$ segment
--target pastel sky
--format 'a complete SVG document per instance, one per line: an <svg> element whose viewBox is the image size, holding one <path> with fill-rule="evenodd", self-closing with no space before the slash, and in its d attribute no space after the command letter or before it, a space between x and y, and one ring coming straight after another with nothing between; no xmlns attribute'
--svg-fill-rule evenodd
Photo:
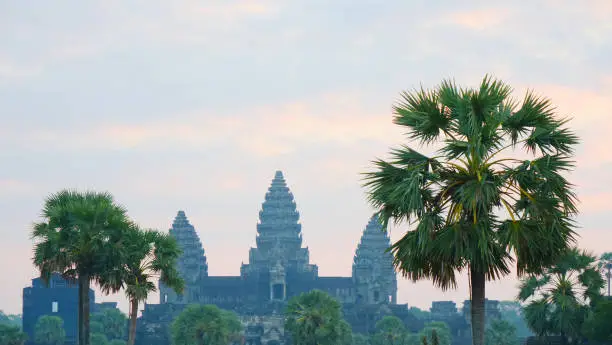
<svg viewBox="0 0 612 345"><path fill-rule="evenodd" d="M184 209L203 241L212 275L237 275L255 241L257 215L275 170L282 170L297 200L306 244L322 275L349 275L355 247L372 211L366 201L359 173L370 170L370 160L385 155L390 147L406 143L401 131L392 124L391 106L402 90L433 85L450 76L463 85L474 85L488 72L512 84L520 98L528 87L554 100L560 114L574 117L571 125L582 138L577 157L578 167L571 176L580 197L580 245L597 253L612 250L611 214L612 138L612 3L608 0L453 1L411 0L244 0L135 0L44 1L0 0L0 175L0 309L20 314L22 289L37 275L31 263L30 226L38 218L45 196L66 187L111 191L141 225L167 231L178 209ZM426 281L417 283L399 280L399 301L428 309L432 300L465 300L469 288L464 278L458 290L442 293ZM488 285L488 298L513 299L518 281L511 277ZM123 296L97 296L97 300L118 300L125 309ZM403 229L392 229L392 237L397 239Z"/></svg>

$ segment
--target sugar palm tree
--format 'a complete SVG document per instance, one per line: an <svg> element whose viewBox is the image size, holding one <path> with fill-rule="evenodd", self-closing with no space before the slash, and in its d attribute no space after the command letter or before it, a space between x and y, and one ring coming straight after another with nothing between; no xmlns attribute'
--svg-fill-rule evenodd
<svg viewBox="0 0 612 345"><path fill-rule="evenodd" d="M524 311L525 319L530 328L539 336L550 335L560 335L566 342L579 340L583 323L587 316L588 307L594 306L601 298L601 292L605 283L597 267L596 257L584 251L572 248L559 258L557 263L537 274L531 275L522 279L518 299L525 304Z"/></svg>
<svg viewBox="0 0 612 345"><path fill-rule="evenodd" d="M60 272L65 279L78 282L79 295L78 326L79 345L88 345L90 340L89 323L90 304L89 297L90 284L97 281L108 270L120 264L117 259L123 232L129 222L124 208L116 204L111 194L91 192L80 193L75 191L64 190L47 197L42 212L43 221L34 224L32 234L36 242L34 252L34 265L39 269L42 279L47 282L53 272ZM106 291L115 292L121 288L120 284L104 286Z"/></svg>
<svg viewBox="0 0 612 345"><path fill-rule="evenodd" d="M611 291L612 269L612 252L608 252L601 255L598 266L606 278L607 280L607 296L610 297L611 295Z"/></svg>
<svg viewBox="0 0 612 345"><path fill-rule="evenodd" d="M295 345L329 345L341 343L347 336L348 331L342 317L341 306L338 301L323 291L318 290L314 290L294 297L288 302L286 313L285 329L290 331Z"/></svg>
<svg viewBox="0 0 612 345"><path fill-rule="evenodd" d="M157 290L154 281L158 280L179 293L183 292L184 284L176 267L181 251L175 239L169 235L152 230L144 230L132 223L123 236L123 245L120 252L121 269L113 271L106 270L110 273L100 278L105 293L105 286L112 287L123 284L130 303L128 345L133 345L135 341L138 308L140 303L146 301L150 293Z"/></svg>
<svg viewBox="0 0 612 345"><path fill-rule="evenodd" d="M484 343L485 318L484 307L486 281L499 279L511 272L511 266L515 265L519 275L548 266L574 239L572 217L577 211L572 186L562 175L572 168L573 149L578 140L575 134L565 127L567 121L556 117L550 101L528 93L521 103L511 99L511 87L486 75L478 89L458 88L453 81L444 81L433 90L419 90L401 93L401 99L394 107L394 123L404 128L411 145L438 144L439 150L434 156L420 153L408 145L393 149L389 160L378 159L374 163L376 170L365 175L370 203L376 208L384 228L392 220L397 224L408 222L412 229L391 247L396 268L405 276L413 280L430 279L442 289L456 287L458 273L468 271L470 282L473 344L480 345ZM514 151L520 147L524 148L524 153L513 158Z"/></svg>

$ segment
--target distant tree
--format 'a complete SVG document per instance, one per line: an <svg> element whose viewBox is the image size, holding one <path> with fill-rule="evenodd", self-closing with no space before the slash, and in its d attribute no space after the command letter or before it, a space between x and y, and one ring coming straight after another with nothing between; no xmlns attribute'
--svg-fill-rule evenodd
<svg viewBox="0 0 612 345"><path fill-rule="evenodd" d="M342 315L340 303L335 299L323 291L317 290L313 290L294 297L289 301L285 315L286 319L285 324L285 329L291 333L295 345L335 345L348 338L346 332L347 332Z"/></svg>
<svg viewBox="0 0 612 345"><path fill-rule="evenodd" d="M35 326L35 342L41 345L60 345L64 344L66 336L65 333L63 320L57 316L44 315L44 316L39 317Z"/></svg>
<svg viewBox="0 0 612 345"><path fill-rule="evenodd" d="M446 323L442 322L430 322L425 325L425 327L420 333L421 338L425 337L430 345L435 345L434 341L435 339L438 345L451 345L452 339L450 329Z"/></svg>
<svg viewBox="0 0 612 345"><path fill-rule="evenodd" d="M22 326L22 319L21 315L7 314L0 310L0 324L6 324L16 326L20 328L21 330Z"/></svg>
<svg viewBox="0 0 612 345"><path fill-rule="evenodd" d="M98 281L101 276L118 269L121 265L119 252L124 231L128 226L130 221L124 208L116 204L112 196L107 193L88 192L82 193L68 190L64 190L47 198L42 211L43 220L33 226L32 237L36 240L33 262L40 272L42 278L46 283L53 272L60 272L64 278L78 282L79 297L78 318L78 345L89 345L90 339L89 319L90 313L89 291L91 283ZM105 290L115 292L122 288L119 284L114 286L102 286Z"/></svg>
<svg viewBox="0 0 612 345"><path fill-rule="evenodd" d="M607 296L610 297L611 295L612 273L612 252L608 252L601 255L598 266L600 270L604 275L606 277L607 283Z"/></svg>
<svg viewBox="0 0 612 345"><path fill-rule="evenodd" d="M118 285L125 285L125 291L130 303L128 345L134 345L136 333L137 317L139 304L147 300L150 293L156 291L155 281L160 281L167 286L180 293L183 291L184 283L180 276L176 266L181 251L175 239L169 235L152 230L144 230L132 223L123 236L123 246L121 252L122 269L113 271L111 275L103 276L100 281L103 287L108 286L112 288Z"/></svg>
<svg viewBox="0 0 612 345"><path fill-rule="evenodd" d="M440 341L438 337L437 329L433 328L431 332L431 344L434 345L440 345Z"/></svg>
<svg viewBox="0 0 612 345"><path fill-rule="evenodd" d="M519 275L548 266L575 238L573 218L577 212L575 193L564 175L573 168L573 157L578 138L567 126L567 120L557 117L554 107L549 100L529 93L521 100L512 99L512 88L502 81L486 76L477 88L463 88L448 79L433 89L402 92L400 101L394 107L394 123L403 127L409 144L392 149L390 159L374 161L376 171L366 174L369 201L377 210L384 226L391 221L397 224L410 224L410 230L391 247L397 269L411 280L431 279L435 285L443 289L456 288L458 273L468 272L470 279L472 341L474 345L483 345L485 329L485 287L487 281L500 279L511 273L514 265ZM439 150L430 156L417 151L414 147L438 144ZM519 147L523 148L528 157L517 152Z"/></svg>
<svg viewBox="0 0 612 345"><path fill-rule="evenodd" d="M109 308L91 315L91 319L90 328L92 333L101 333L105 335L108 340L125 340L126 336L127 322L127 317L119 309L113 308Z"/></svg>
<svg viewBox="0 0 612 345"><path fill-rule="evenodd" d="M409 312L419 319L422 320L430 320L431 316L431 314L429 311L421 310L420 308L414 307L410 307L409 310Z"/></svg>
<svg viewBox="0 0 612 345"><path fill-rule="evenodd" d="M105 334L104 327L102 323L95 321L91 321L90 324L90 333L92 334L97 333L101 334Z"/></svg>
<svg viewBox="0 0 612 345"><path fill-rule="evenodd" d="M583 334L589 339L589 344L593 343L594 344L598 343L603 345L606 344L612 344L612 300L604 300L599 302L598 302L593 311L585 321L582 328Z"/></svg>
<svg viewBox="0 0 612 345"><path fill-rule="evenodd" d="M7 324L0 323L0 345L23 345L28 338L25 333L21 331L19 327Z"/></svg>
<svg viewBox="0 0 612 345"><path fill-rule="evenodd" d="M338 345L351 345L353 340L352 333L352 329L349 323L344 320L341 320L339 324L339 333L341 334L340 338L338 342Z"/></svg>
<svg viewBox="0 0 612 345"><path fill-rule="evenodd" d="M403 345L406 341L406 334L407 332L403 323L400 319L394 316L384 316L381 320L376 323L375 329L375 333L372 337L372 345Z"/></svg>
<svg viewBox="0 0 612 345"><path fill-rule="evenodd" d="M91 333L90 337L90 341L91 345L109 345L109 342L105 335L100 333Z"/></svg>
<svg viewBox="0 0 612 345"><path fill-rule="evenodd" d="M125 345L127 344L126 341L118 339L114 339L110 341L109 341L108 345Z"/></svg>
<svg viewBox="0 0 612 345"><path fill-rule="evenodd" d="M566 342L576 341L581 338L582 325L588 314L589 309L602 299L601 292L605 283L596 265L596 257L586 252L575 248L568 250L559 258L554 266L544 269L541 273L522 278L518 300L525 303L524 312L526 322L535 334L539 336L558 335Z"/></svg>
<svg viewBox="0 0 612 345"><path fill-rule="evenodd" d="M224 312L214 305L188 305L174 321L171 326L172 340L173 345L227 345L230 339L231 328L234 327L235 321L230 319L230 314Z"/></svg>
<svg viewBox="0 0 612 345"><path fill-rule="evenodd" d="M516 327L508 321L501 319L503 320L492 320L488 327L486 331L485 340L486 345L518 345L519 341L517 335Z"/></svg>
<svg viewBox="0 0 612 345"><path fill-rule="evenodd" d="M362 334L357 333L353 333L352 336L352 345L371 345L368 336L366 336Z"/></svg>
<svg viewBox="0 0 612 345"><path fill-rule="evenodd" d="M243 327L238 317L234 312L225 310L221 310L222 316L227 326L228 333L228 337L231 343L237 344L241 342L242 338L242 333Z"/></svg>

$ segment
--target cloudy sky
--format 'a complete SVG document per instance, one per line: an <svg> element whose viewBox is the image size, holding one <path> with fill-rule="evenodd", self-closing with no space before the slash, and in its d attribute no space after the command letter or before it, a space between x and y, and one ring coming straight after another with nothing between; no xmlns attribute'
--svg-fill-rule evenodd
<svg viewBox="0 0 612 345"><path fill-rule="evenodd" d="M392 125L390 108L401 90L434 85L444 78L453 77L461 84L474 85L488 72L513 84L518 98L529 88L551 98L562 115L573 116L572 125L584 140L578 151L578 168L571 176L581 198L580 245L597 253L612 249L612 235L608 218L611 211L612 133L612 6L609 0L452 1L412 0L243 0L139 0L41 1L0 0L0 227L0 309L13 313L21 312L21 291L37 273L31 265L32 242L29 238L30 224L37 220L45 196L64 187L110 191L143 226L167 230L177 210L184 209L202 239L213 275L238 275L240 263L248 260L248 248L254 244L258 211L275 170L282 170L295 196L302 216L304 238L322 275L349 275L354 249L372 211L366 201L359 174L369 169L371 160L386 153L389 147L406 142L400 130ZM400 281L399 301L427 309L432 300L452 299L460 302L467 296L467 280L463 280L459 290L443 293L426 282ZM511 300L515 295L516 279L489 284L488 297ZM119 300L125 309L123 296L105 296L101 300ZM392 237L397 239L403 229L393 229Z"/></svg>

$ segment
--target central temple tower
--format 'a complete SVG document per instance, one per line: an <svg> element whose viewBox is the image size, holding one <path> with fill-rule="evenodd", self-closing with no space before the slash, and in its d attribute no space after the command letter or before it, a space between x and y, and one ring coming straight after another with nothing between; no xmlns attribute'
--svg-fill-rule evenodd
<svg viewBox="0 0 612 345"><path fill-rule="evenodd" d="M285 300L287 296L287 276L303 274L316 276L318 272L317 266L309 263L309 249L302 247L302 239L301 226L293 195L288 187L281 171L277 171L267 192L259 214L259 220L257 227L256 247L249 250L249 264L243 264L241 268L241 277L257 277L269 279L270 287L270 300Z"/></svg>

